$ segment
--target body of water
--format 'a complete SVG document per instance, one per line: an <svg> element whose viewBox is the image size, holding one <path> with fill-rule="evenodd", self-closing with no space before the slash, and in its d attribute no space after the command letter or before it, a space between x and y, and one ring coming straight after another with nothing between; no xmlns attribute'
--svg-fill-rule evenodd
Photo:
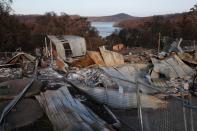
<svg viewBox="0 0 197 131"><path fill-rule="evenodd" d="M118 27L114 27L115 22L91 22L91 26L96 28L99 33L100 36L105 37L109 36L110 35L116 30L118 30L119 32L120 28Z"/></svg>

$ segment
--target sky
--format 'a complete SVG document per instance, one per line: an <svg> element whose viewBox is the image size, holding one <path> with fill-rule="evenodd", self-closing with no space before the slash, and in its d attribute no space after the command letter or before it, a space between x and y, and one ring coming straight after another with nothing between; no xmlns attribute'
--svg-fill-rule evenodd
<svg viewBox="0 0 197 131"><path fill-rule="evenodd" d="M163 14L180 13L187 11L189 11L191 7L193 7L197 2L196 0L13 0L12 8L14 9L13 13L18 14L43 14L47 12L53 11L59 14L60 12L64 12L71 15L92 16L104 16L116 14L121 13L126 13L133 16L147 16Z"/></svg>

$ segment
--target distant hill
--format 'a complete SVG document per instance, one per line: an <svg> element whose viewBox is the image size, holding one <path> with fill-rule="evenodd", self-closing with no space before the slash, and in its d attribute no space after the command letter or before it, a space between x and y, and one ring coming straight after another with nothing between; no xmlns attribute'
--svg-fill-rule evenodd
<svg viewBox="0 0 197 131"><path fill-rule="evenodd" d="M131 16L127 14L123 13L119 13L119 14L108 16L93 17L87 17L88 19L88 21L101 22L120 22L126 20L130 20L138 18L138 17Z"/></svg>
<svg viewBox="0 0 197 131"><path fill-rule="evenodd" d="M165 20L170 20L168 21L175 22L180 21L184 14L185 13L178 13L174 14L169 14L163 15L159 15L144 17L136 17L132 19L127 19L119 22L116 26L127 28L134 28L138 27L142 25L146 22L150 22L152 21L154 17L161 17Z"/></svg>

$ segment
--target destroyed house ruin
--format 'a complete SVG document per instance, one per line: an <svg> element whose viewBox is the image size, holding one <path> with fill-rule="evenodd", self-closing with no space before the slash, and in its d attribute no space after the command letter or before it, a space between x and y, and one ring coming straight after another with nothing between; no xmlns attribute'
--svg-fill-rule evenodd
<svg viewBox="0 0 197 131"><path fill-rule="evenodd" d="M68 35L60 36L48 35L45 40L45 44L43 47L43 52L39 51L37 57L23 52L15 52L13 57L5 60L0 66L0 131L30 130L55 131L195 131L197 125L195 122L197 119L197 91L196 86L197 84L196 65L195 53L191 52L187 52L179 47L175 54L175 50L152 55L151 51L143 48L121 49L124 53L116 52L100 47L98 51L87 51L85 39L81 37ZM195 65L191 67L188 63Z"/></svg>

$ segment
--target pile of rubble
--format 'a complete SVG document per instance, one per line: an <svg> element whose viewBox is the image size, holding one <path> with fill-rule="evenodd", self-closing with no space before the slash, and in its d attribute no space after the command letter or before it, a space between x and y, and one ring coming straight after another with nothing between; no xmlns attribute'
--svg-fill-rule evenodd
<svg viewBox="0 0 197 131"><path fill-rule="evenodd" d="M103 47L99 47L99 51L87 51L84 38L72 36L48 36L49 44L46 40L42 55L38 49L35 57L26 53L19 53L8 60L3 62L0 66L0 110L1 114L0 121L0 129L6 130L10 130L28 125L42 118L45 113L54 130L99 130L115 130L120 127L121 123L111 111L110 109L126 110L130 110L141 107L154 109L165 108L165 104L169 104L162 100L157 94L173 95L179 95L182 90L190 92L191 89L195 94L196 90L194 87L196 80L196 71L194 67L197 62L192 55L182 51L179 47L177 52L172 51L165 53L161 53L158 55L150 55L154 52L150 50L144 50L141 48L137 48L136 51L132 49L123 55L119 53L107 50ZM107 116L111 118L110 122L105 120L83 102L89 100L98 103L107 112ZM86 98L81 98L74 94L72 89L83 94ZM26 105L30 105L34 109L30 109Z"/></svg>

